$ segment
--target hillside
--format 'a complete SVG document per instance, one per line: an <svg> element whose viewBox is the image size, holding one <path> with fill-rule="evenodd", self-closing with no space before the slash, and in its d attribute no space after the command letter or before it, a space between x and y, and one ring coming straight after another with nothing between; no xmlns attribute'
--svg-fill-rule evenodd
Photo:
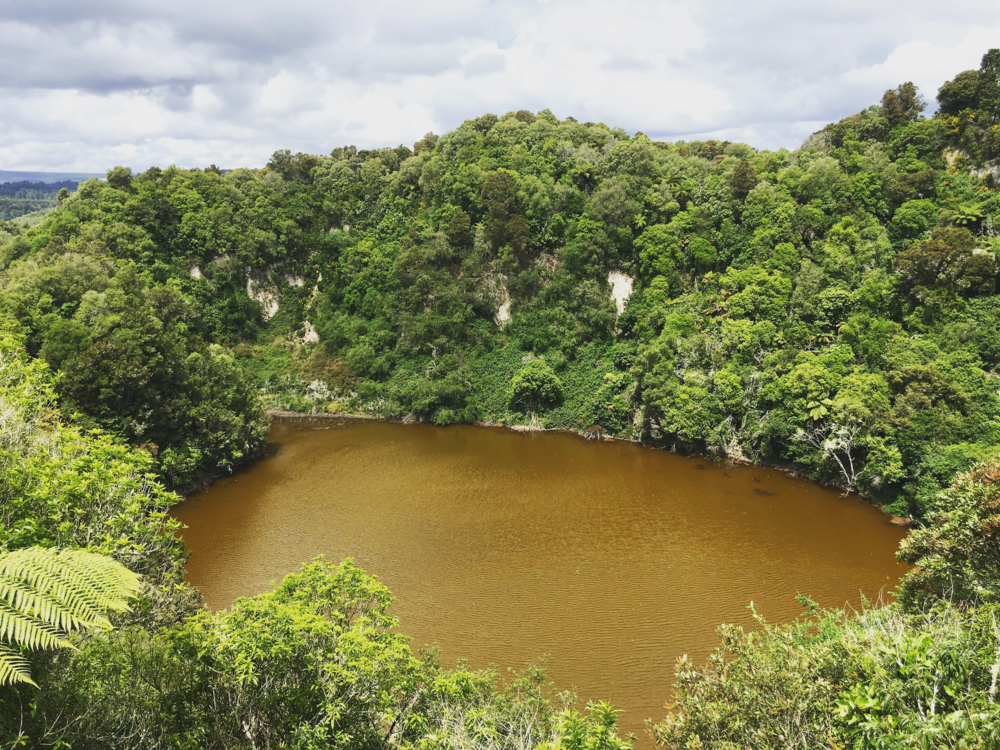
<svg viewBox="0 0 1000 750"><path fill-rule="evenodd" d="M925 104L911 83L888 91L880 103L827 127L794 152L769 152L730 142L663 143L596 123L524 111L473 119L441 137L431 134L412 146L365 151L339 147L324 157L278 151L263 170L109 170L106 182L87 181L36 229L7 228L0 255L3 318L26 336L29 351L62 372L60 395L80 412L157 455L167 480L179 483L252 455L263 440L236 380L246 380L280 409L354 411L444 423L476 420L601 430L714 455L793 463L812 476L874 494L895 514L916 516L957 471L993 454L1000 443L1000 402L995 371L1000 359L1000 309L996 301L999 195L994 175L1000 150L997 51L941 88L938 114L924 118ZM190 371L195 352L208 365L210 376ZM219 411L213 419L193 416L198 404Z"/></svg>

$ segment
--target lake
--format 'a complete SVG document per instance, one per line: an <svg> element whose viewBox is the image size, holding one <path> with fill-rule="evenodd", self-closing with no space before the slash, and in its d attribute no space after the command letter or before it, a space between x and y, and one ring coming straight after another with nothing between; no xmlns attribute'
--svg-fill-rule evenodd
<svg viewBox="0 0 1000 750"><path fill-rule="evenodd" d="M825 606L861 606L863 595L874 601L907 570L893 555L905 532L867 502L766 467L721 465L627 442L590 442L566 433L521 433L463 425L440 427L345 419L274 420L265 457L176 506L171 513L189 527L182 533L192 554L186 574L213 609L229 607L237 597L255 594L320 553L337 562L350 555L361 568L385 581L397 599L392 607L413 644L438 643L445 667L464 657L472 667L521 667L546 654L548 674L561 689L574 687L583 699L607 699L623 709L622 728L641 735L644 718L662 719L678 656L688 654L700 664L717 644L715 630L723 621L751 626L750 601L770 621L789 621L803 611L794 596L802 592Z"/></svg>

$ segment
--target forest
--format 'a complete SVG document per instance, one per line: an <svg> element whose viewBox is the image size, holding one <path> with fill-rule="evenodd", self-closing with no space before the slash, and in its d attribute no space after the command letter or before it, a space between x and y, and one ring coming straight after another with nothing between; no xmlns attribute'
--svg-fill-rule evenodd
<svg viewBox="0 0 1000 750"><path fill-rule="evenodd" d="M50 183L22 181L0 183L0 220L10 220L36 212L43 211L53 208L57 205L57 196L61 190L65 189L69 192L75 191L79 183L68 180Z"/></svg>
<svg viewBox="0 0 1000 750"><path fill-rule="evenodd" d="M487 114L409 146L314 155L277 151L263 169L110 169L105 177L60 190L38 226L0 222L0 739L15 747L622 748L613 706L557 692L532 667L505 680L498 672L443 668L432 651L413 652L395 628L387 588L352 564L312 560L271 590L211 615L183 579L185 549L166 513L180 490L254 459L267 441L268 410L357 414L438 424L473 422L569 429L645 441L673 450L778 466L865 496L914 525L899 553L912 567L891 604L848 614L803 601L804 617L794 624L720 629L720 647L707 666L679 661L673 704L649 724L659 747L990 747L1000 745L998 597L1000 593L1000 266L1000 48L940 87L934 107L908 82L886 92L880 102L821 129L794 151L765 151L726 141L666 142L545 111ZM42 587L62 562L22 551L60 548L108 555L141 578L120 577L98 628L51 614L70 589Z"/></svg>

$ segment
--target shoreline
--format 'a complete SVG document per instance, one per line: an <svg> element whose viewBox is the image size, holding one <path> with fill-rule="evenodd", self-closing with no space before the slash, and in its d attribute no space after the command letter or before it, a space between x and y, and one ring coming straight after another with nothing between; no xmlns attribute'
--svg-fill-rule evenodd
<svg viewBox="0 0 1000 750"><path fill-rule="evenodd" d="M595 430L578 430L570 428L548 428L536 425L512 425L500 422L475 421L467 424L477 427L499 429L520 434L540 433L544 432L570 434L588 441L629 443L657 450L664 450L691 458L700 457L721 465L735 465L756 466L777 470L793 478L806 480L822 486L840 490L843 496L856 495L882 512L893 525L911 529L917 524L911 519L890 514L871 496L863 492L847 491L836 482L824 482L803 474L785 462L767 461L756 462L741 458L726 457L721 459L711 457L698 451L686 452L661 442L618 437L606 434L599 427ZM274 421L324 421L334 419L350 419L410 425L415 424L428 424L411 418L398 419L367 414L314 412L310 413L275 410L267 410L266 414ZM182 504L192 494L209 488L215 481L250 465L261 457L264 453L251 457L233 468L227 473L208 473L180 488L173 490Z"/></svg>

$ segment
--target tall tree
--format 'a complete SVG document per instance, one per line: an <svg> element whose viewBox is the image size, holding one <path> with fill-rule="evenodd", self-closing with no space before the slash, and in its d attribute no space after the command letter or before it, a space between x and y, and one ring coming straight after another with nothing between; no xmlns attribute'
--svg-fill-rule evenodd
<svg viewBox="0 0 1000 750"><path fill-rule="evenodd" d="M983 56L979 73L978 102L980 109L989 123L994 124L1000 122L1000 49L995 48L990 50Z"/></svg>
<svg viewBox="0 0 1000 750"><path fill-rule="evenodd" d="M881 107L883 115L889 123L890 128L914 121L926 107L926 103L919 94L916 85L910 81L898 86L895 90L891 89L886 91L881 101Z"/></svg>
<svg viewBox="0 0 1000 750"><path fill-rule="evenodd" d="M941 113L948 115L956 115L964 109L975 109L977 105L980 74L978 70L969 70L958 74L955 78L943 84L939 90L937 96Z"/></svg>

